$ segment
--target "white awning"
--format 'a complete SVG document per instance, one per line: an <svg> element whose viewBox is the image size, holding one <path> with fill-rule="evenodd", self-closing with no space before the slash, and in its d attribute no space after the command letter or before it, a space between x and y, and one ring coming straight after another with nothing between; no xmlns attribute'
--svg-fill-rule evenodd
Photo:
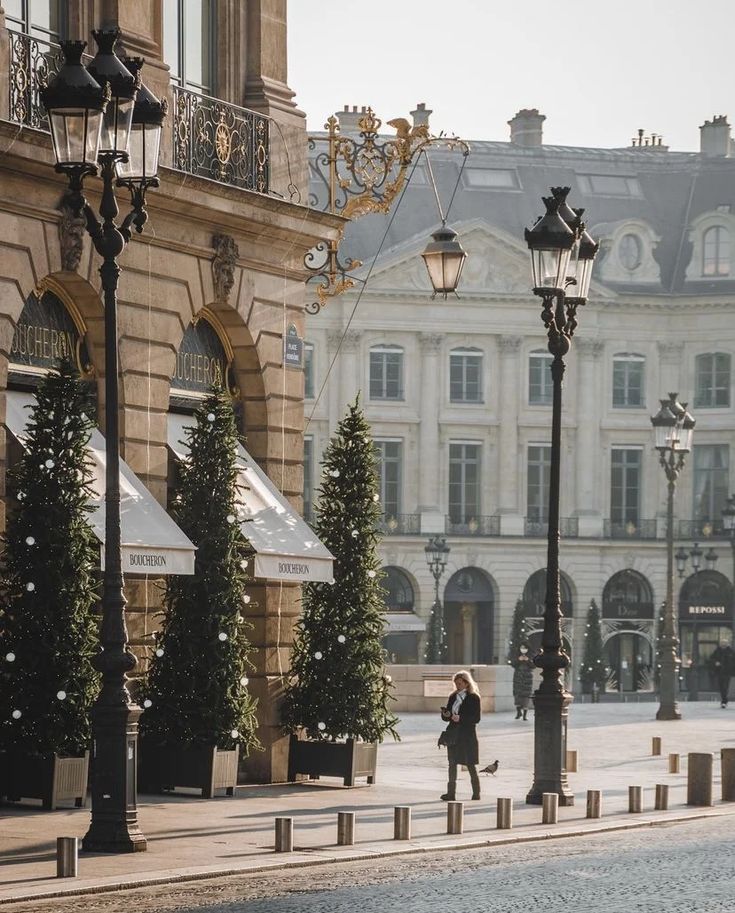
<svg viewBox="0 0 735 913"><path fill-rule="evenodd" d="M240 443L238 445L237 456L240 486L238 514L242 530L255 552L255 577L296 582L307 581L330 582L333 577L333 557L270 479ZM187 457L186 428L195 422L192 416L168 413L168 443L173 453L181 460Z"/></svg>
<svg viewBox="0 0 735 913"><path fill-rule="evenodd" d="M402 632L424 632L426 629L426 623L412 613L386 613L385 617L385 633L388 634Z"/></svg>
<svg viewBox="0 0 735 913"><path fill-rule="evenodd" d="M123 572L143 575L194 574L195 547L122 459L120 465L122 560ZM89 505L94 508L87 518L95 535L102 544L101 559L104 570L105 510L104 494L105 490L106 449L104 436L95 427L92 431L88 449L93 465L92 489L94 493ZM6 391L6 428L23 445L31 407L36 401L33 394L17 391Z"/></svg>

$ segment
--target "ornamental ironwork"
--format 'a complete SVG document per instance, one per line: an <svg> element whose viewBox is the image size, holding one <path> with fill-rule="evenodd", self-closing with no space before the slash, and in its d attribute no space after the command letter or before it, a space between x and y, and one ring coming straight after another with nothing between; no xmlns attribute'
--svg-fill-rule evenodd
<svg viewBox="0 0 735 913"><path fill-rule="evenodd" d="M26 126L48 131L49 127L47 117L40 100L39 89L60 69L62 62L61 47L24 34L9 31L10 47L9 119L13 122Z"/></svg>
<svg viewBox="0 0 735 913"><path fill-rule="evenodd" d="M174 167L183 172L264 194L269 192L269 118L250 110L174 86L174 116L173 121Z"/></svg>

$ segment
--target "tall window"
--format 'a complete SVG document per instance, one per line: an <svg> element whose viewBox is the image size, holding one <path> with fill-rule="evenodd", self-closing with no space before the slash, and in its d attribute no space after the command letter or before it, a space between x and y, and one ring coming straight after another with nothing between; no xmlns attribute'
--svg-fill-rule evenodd
<svg viewBox="0 0 735 913"><path fill-rule="evenodd" d="M730 407L730 385L731 361L729 353L718 353L699 354L695 361L695 406L708 408L713 407Z"/></svg>
<svg viewBox="0 0 735 913"><path fill-rule="evenodd" d="M640 522L641 478L642 448L613 448L611 459L611 520L613 524L632 525L637 528Z"/></svg>
<svg viewBox="0 0 735 913"><path fill-rule="evenodd" d="M533 444L528 446L527 483L527 517L529 521L542 523L548 520L549 485L551 462L551 446L544 444Z"/></svg>
<svg viewBox="0 0 735 913"><path fill-rule="evenodd" d="M529 361L529 405L548 405L552 403L553 393L553 386L550 367L553 359L550 353L542 350L530 352Z"/></svg>
<svg viewBox="0 0 735 913"><path fill-rule="evenodd" d="M314 346L310 343L304 343L304 394L305 398L314 398Z"/></svg>
<svg viewBox="0 0 735 913"><path fill-rule="evenodd" d="M380 497L384 515L387 520L398 517L401 512L402 462L402 440L376 440L374 444L377 458L379 477Z"/></svg>
<svg viewBox="0 0 735 913"><path fill-rule="evenodd" d="M617 408L632 407L641 407L645 405L644 390L644 372L645 360L641 355L624 353L615 355L613 359L613 407Z"/></svg>
<svg viewBox="0 0 735 913"><path fill-rule="evenodd" d="M726 227L720 226L714 226L705 232L703 238L703 251L702 276L728 276L730 272L730 234Z"/></svg>
<svg viewBox="0 0 735 913"><path fill-rule="evenodd" d="M729 446L725 444L693 445L693 518L698 527L704 524L719 528L721 521L721 511L729 494Z"/></svg>
<svg viewBox="0 0 735 913"><path fill-rule="evenodd" d="M4 0L3 5L5 12L7 26L11 29L16 30L46 41L57 43L65 34L65 22L64 9L66 5L59 0Z"/></svg>
<svg viewBox="0 0 735 913"><path fill-rule="evenodd" d="M449 511L451 523L467 523L481 515L480 482L481 448L480 443L470 443L452 442L449 447Z"/></svg>
<svg viewBox="0 0 735 913"><path fill-rule="evenodd" d="M479 403L483 402L482 353L474 349L455 349L450 354L450 401L458 403L466 402L471 403Z"/></svg>
<svg viewBox="0 0 735 913"><path fill-rule="evenodd" d="M313 438L310 436L304 436L303 484L303 515L307 520L311 518L313 513Z"/></svg>
<svg viewBox="0 0 735 913"><path fill-rule="evenodd" d="M370 351L370 400L400 400L404 399L403 384L403 351L399 346L385 346L373 347Z"/></svg>
<svg viewBox="0 0 735 913"><path fill-rule="evenodd" d="M212 94L214 90L214 76L213 53L214 31L213 24L214 0L163 0L163 56L171 71L171 79L179 85L203 94Z"/></svg>

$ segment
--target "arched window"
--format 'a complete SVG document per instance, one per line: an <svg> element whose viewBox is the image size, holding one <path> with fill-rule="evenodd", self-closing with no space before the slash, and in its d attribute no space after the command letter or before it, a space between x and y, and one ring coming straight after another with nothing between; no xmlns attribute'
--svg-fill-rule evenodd
<svg viewBox="0 0 735 913"><path fill-rule="evenodd" d="M387 611L396 612L412 612L414 607L414 591L410 580L405 572L396 566L388 566L383 568L385 575L381 583L385 591L385 603Z"/></svg>
<svg viewBox="0 0 735 913"><path fill-rule="evenodd" d="M644 376L645 360L643 356L635 353L618 353L613 356L613 408L640 407L645 406L644 385Z"/></svg>
<svg viewBox="0 0 735 913"><path fill-rule="evenodd" d="M458 348L451 351L450 356L450 401L454 403L483 403L483 353L477 348Z"/></svg>
<svg viewBox="0 0 735 913"><path fill-rule="evenodd" d="M642 242L638 235L628 232L621 239L618 245L618 257L622 266L633 273L640 265L642 260Z"/></svg>
<svg viewBox="0 0 735 913"><path fill-rule="evenodd" d="M537 571L528 578L523 593L523 600L526 616L538 617L544 614L546 594L546 568ZM566 616L571 616L573 608L571 586L566 574L560 573L561 611Z"/></svg>
<svg viewBox="0 0 735 913"><path fill-rule="evenodd" d="M389 345L373 346L370 350L369 372L370 370L369 387L371 400L403 400L404 396L403 385L403 349L399 346Z"/></svg>
<svg viewBox="0 0 735 913"><path fill-rule="evenodd" d="M702 275L706 277L717 276L728 276L730 272L730 232L723 226L713 226L704 232L702 250Z"/></svg>
<svg viewBox="0 0 735 913"><path fill-rule="evenodd" d="M616 619L635 618L653 618L653 594L649 583L642 575L630 569L626 569L615 574L608 580L603 591L602 602L602 611L603 617Z"/></svg>
<svg viewBox="0 0 735 913"><path fill-rule="evenodd" d="M729 407L730 403L731 368L731 359L729 354L721 352L699 354L695 360L695 406L706 408Z"/></svg>

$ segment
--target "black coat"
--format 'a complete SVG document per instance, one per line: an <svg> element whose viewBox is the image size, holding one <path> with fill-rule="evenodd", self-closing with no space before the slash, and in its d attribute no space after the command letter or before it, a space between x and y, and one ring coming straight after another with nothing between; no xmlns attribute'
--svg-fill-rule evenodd
<svg viewBox="0 0 735 913"><path fill-rule="evenodd" d="M479 762L479 749L475 725L481 721L481 703L478 695L469 693L462 702L459 712L459 722L451 722L451 711L457 692L455 691L450 696L446 705L446 711L442 711L442 719L450 721L450 728L458 727L459 733L456 745L448 749L449 762L466 765L471 764L476 766Z"/></svg>
<svg viewBox="0 0 735 913"><path fill-rule="evenodd" d="M714 650L709 659L709 666L715 676L724 678L735 674L735 653L729 645L724 646L719 646Z"/></svg>

